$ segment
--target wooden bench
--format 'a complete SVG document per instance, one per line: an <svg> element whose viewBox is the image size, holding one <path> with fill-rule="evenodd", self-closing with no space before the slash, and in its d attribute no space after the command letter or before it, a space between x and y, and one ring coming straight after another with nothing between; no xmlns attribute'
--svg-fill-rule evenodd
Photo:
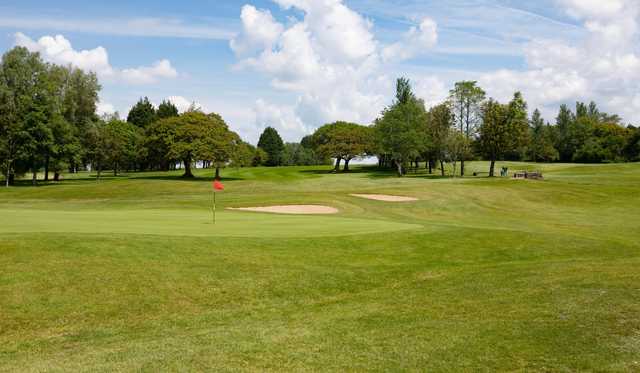
<svg viewBox="0 0 640 373"><path fill-rule="evenodd" d="M533 172L527 171L516 171L518 172L514 172L513 177L515 179L535 179L535 180L539 179L543 179L543 174L539 171L531 171Z"/></svg>

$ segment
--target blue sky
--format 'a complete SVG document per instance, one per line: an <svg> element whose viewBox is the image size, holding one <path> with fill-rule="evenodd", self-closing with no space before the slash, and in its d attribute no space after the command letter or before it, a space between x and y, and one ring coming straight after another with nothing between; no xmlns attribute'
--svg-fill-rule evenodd
<svg viewBox="0 0 640 373"><path fill-rule="evenodd" d="M443 1L392 0L341 0L149 1L114 1L106 2L25 0L0 6L0 52L19 44L41 52L45 58L57 63L70 63L97 71L103 85L100 110L117 110L123 115L140 96L147 96L156 103L169 96L184 103L194 101L208 111L220 112L235 130L252 142L266 125L274 125L287 140L294 140L326 121L341 119L370 123L392 98L393 79L406 74L429 105L443 99L454 81L464 79L477 79L490 95L505 101L516 90L522 90L532 106L540 107L549 121L560 103L593 98L608 110L618 112L631 122L638 119L629 108L640 107L637 85L628 81L639 75L637 24L632 18L639 11L635 0L613 0L604 5L594 0L550 0L527 2L512 0L469 0ZM630 39L621 44L613 26L620 26ZM593 51L596 40L603 50L598 53ZM50 40L42 37L62 35ZM591 68L602 65L602 71Z"/></svg>

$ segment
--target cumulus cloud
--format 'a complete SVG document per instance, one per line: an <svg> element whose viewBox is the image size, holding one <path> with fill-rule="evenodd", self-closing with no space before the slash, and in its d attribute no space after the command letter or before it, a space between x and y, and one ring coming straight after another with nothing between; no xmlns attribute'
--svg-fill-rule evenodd
<svg viewBox="0 0 640 373"><path fill-rule="evenodd" d="M204 109L201 104L197 102L178 95L173 95L175 96L170 96L165 98L166 101L169 101L174 104L180 113L182 113L188 110L192 107Z"/></svg>
<svg viewBox="0 0 640 373"><path fill-rule="evenodd" d="M515 91L523 91L531 109L540 108L549 120L556 115L558 104L584 100L596 100L603 110L621 114L627 121L640 122L640 40L638 33L640 5L636 0L555 0L567 14L583 24L582 40L559 33L556 37L534 38L525 44L520 52L526 63L522 69L504 69L486 72L458 72L443 78L432 74L407 73L398 64L435 49L438 42L438 26L435 20L427 16L422 18L395 42L385 44L374 38L372 22L347 7L342 0L272 0L284 10L293 14L286 23L277 21L270 12L249 5L244 7L241 16L243 30L230 44L238 59L237 67L251 69L264 73L276 89L292 92L296 98L292 103L284 105L257 100L254 110L257 125L271 125L281 130L299 133L312 130L319 125L336 120L345 120L369 124L379 115L380 110L390 102L395 78L401 75L412 77L415 92L429 107L443 101L448 96L448 89L456 79L478 80L489 96L505 101L510 99Z"/></svg>
<svg viewBox="0 0 640 373"><path fill-rule="evenodd" d="M101 116L104 115L114 114L116 111L114 107L111 103L101 101L97 104L96 113Z"/></svg>
<svg viewBox="0 0 640 373"><path fill-rule="evenodd" d="M125 81L137 84L146 84L153 83L160 78L174 78L178 76L177 71L172 66L169 60L164 59L154 63L152 66L147 67L129 68L121 70L120 74Z"/></svg>
<svg viewBox="0 0 640 373"><path fill-rule="evenodd" d="M604 2L587 0L558 0L568 14L583 21L587 32L587 37L581 44L570 44L562 40L534 40L526 46L525 53L528 69L522 71L504 70L483 74L478 79L492 96L505 101L516 90L522 91L532 107L547 108L547 114L553 114L559 103L581 100L595 100L606 110L623 115L625 119L632 121L640 121L640 116L635 106L640 88L640 54L638 48L637 20L639 4L634 0L613 0Z"/></svg>
<svg viewBox="0 0 640 373"><path fill-rule="evenodd" d="M293 105L278 105L261 100L257 101L254 109L257 126L270 125L286 131L309 132L319 125L336 120L346 120L367 124L373 121L386 102L386 94L393 85L393 79L388 78L384 72L385 66L395 54L401 55L400 59L405 59L409 51L416 49L425 50L434 46L437 41L437 26L434 20L425 19L418 25L411 28L399 42L387 48L375 39L372 29L372 22L346 6L341 0L274 0L282 9L303 15L302 19L291 18L286 26L274 19L270 12L247 5L242 8L241 17L243 31L229 43L239 60L237 67L248 68L261 72L271 78L272 86L278 89L293 92L298 96Z"/></svg>
<svg viewBox="0 0 640 373"><path fill-rule="evenodd" d="M33 52L39 52L46 61L62 65L71 65L86 71L95 72L100 78L113 79L132 84L146 84L155 83L160 79L175 78L178 74L169 61L165 59L156 62L151 66L145 66L134 68L117 69L111 66L106 49L100 46L89 50L75 50L68 39L61 35L51 36L43 36L36 41L19 32L14 35L14 45L25 47Z"/></svg>
<svg viewBox="0 0 640 373"><path fill-rule="evenodd" d="M257 50L266 49L270 49L283 32L284 26L275 21L269 10L259 10L250 5L243 5L241 12L241 18L243 30L240 37L236 37L230 41L230 48L238 55L242 55L249 54Z"/></svg>
<svg viewBox="0 0 640 373"><path fill-rule="evenodd" d="M405 34L402 41L393 44L386 47L382 50L382 56L385 61L402 61L413 57L430 49L436 45L438 38L437 27L437 23L430 18L425 18L418 27L411 27L409 31Z"/></svg>

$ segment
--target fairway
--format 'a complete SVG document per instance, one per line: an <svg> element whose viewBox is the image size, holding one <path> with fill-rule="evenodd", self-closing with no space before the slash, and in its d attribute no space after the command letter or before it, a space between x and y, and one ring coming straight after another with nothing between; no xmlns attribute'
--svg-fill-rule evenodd
<svg viewBox="0 0 640 373"><path fill-rule="evenodd" d="M526 181L484 177L442 178L420 170L401 178L372 167L355 167L351 173L329 173L328 167L224 168L224 191L218 193L217 225L211 222L210 200L212 170L196 170L196 180L182 180L179 172L137 173L95 181L93 173L65 174L63 182L30 187L27 182L0 191L0 371L357 371L637 371L640 367L640 201L637 196L640 174L640 164L601 165L498 163L511 169L543 170L545 181ZM334 206L340 212L332 215L283 215L225 210L229 207L269 206L293 204ZM416 201L396 203L354 197L349 194L407 196ZM469 173L487 170L486 162L468 163Z"/></svg>

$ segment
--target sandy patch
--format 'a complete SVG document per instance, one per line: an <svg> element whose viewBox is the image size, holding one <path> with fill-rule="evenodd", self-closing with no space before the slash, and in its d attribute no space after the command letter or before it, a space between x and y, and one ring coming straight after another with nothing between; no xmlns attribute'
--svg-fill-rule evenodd
<svg viewBox="0 0 640 373"><path fill-rule="evenodd" d="M274 206L255 207L235 208L228 208L228 210L262 212L284 214L333 214L338 213L338 209L332 207L319 205L278 205Z"/></svg>
<svg viewBox="0 0 640 373"><path fill-rule="evenodd" d="M417 198L402 196L387 195L377 194L350 194L351 196L373 200L389 202L402 202L417 201Z"/></svg>

